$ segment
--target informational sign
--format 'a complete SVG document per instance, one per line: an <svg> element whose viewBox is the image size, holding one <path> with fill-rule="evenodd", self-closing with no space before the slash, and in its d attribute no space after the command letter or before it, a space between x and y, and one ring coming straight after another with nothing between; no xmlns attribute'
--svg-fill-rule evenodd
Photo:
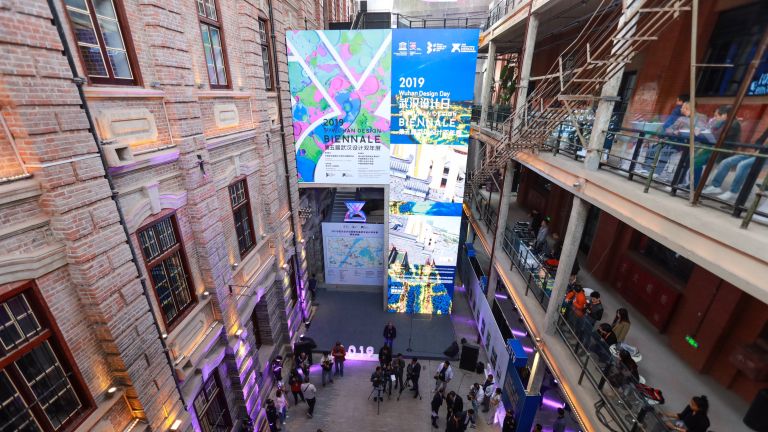
<svg viewBox="0 0 768 432"><path fill-rule="evenodd" d="M395 312L443 314L451 313L458 250L471 112L477 56L478 30L427 30L399 29L392 32L392 94L389 226L388 310Z"/></svg>
<svg viewBox="0 0 768 432"><path fill-rule="evenodd" d="M289 31L286 36L298 179L300 183L319 185L389 185L389 239L387 263L388 310L394 312L444 314L451 313L463 197L479 34L478 29L395 29L391 30L310 31ZM326 283L359 283L364 280L380 283L375 274L362 270L368 263L366 256L357 254L354 239L367 236L326 236L323 223L326 264ZM331 243L332 238L347 238L346 243ZM348 262L354 262L357 270L350 272Z"/></svg>
<svg viewBox="0 0 768 432"><path fill-rule="evenodd" d="M322 223L325 265L325 284L373 285L381 285L384 278L385 264L384 233L384 225L378 224L336 223Z"/></svg>
<svg viewBox="0 0 768 432"><path fill-rule="evenodd" d="M298 177L299 183L326 184L387 184L390 135L391 30L331 31L314 31L289 31L286 36L288 55L288 65Z"/></svg>

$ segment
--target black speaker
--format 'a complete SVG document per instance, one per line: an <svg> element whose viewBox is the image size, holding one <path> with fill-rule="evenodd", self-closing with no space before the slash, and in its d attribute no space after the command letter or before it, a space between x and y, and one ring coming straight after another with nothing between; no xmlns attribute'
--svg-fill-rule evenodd
<svg viewBox="0 0 768 432"><path fill-rule="evenodd" d="M765 414L768 412L768 388L759 390L752 403L743 420L744 424L756 431L763 432L768 431L768 415Z"/></svg>
<svg viewBox="0 0 768 432"><path fill-rule="evenodd" d="M474 372L476 370L479 356L479 347L475 345L467 344L463 344L462 347L459 367L462 369L472 371Z"/></svg>

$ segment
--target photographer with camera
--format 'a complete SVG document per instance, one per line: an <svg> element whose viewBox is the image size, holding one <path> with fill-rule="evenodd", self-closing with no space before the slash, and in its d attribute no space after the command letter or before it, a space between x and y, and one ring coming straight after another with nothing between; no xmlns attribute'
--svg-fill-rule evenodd
<svg viewBox="0 0 768 432"><path fill-rule="evenodd" d="M385 376L381 366L377 366L375 371L371 376L370 380L373 386L372 395L375 394L374 401L383 401L382 394L384 390L384 386L386 377Z"/></svg>
<svg viewBox="0 0 768 432"><path fill-rule="evenodd" d="M453 371L450 365L450 362L446 360L445 362L439 365L434 378L436 383L435 387L435 391L442 390L446 389L448 384L453 377Z"/></svg>

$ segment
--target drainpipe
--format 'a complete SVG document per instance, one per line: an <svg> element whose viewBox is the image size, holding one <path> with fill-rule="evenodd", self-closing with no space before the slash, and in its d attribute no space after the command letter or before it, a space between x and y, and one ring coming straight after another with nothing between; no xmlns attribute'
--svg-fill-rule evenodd
<svg viewBox="0 0 768 432"><path fill-rule="evenodd" d="M86 115L92 137L97 144L97 148L105 173L104 177L108 182L111 192L111 197L116 206L119 217L120 224L126 237L127 243L142 286L142 291L150 309L153 322L163 349L169 367L171 371L178 394L185 411L188 409L180 387L178 377L166 343L162 336L162 331L155 315L152 311L152 303L146 281L144 276L134 247L131 241L126 221L118 198L118 194L108 168L107 160L102 148L102 142L98 136L88 103L83 90L84 79L78 76L78 72L56 8L53 0L47 0L52 16L73 76L73 81L76 85L83 110Z"/></svg>
<svg viewBox="0 0 768 432"><path fill-rule="evenodd" d="M298 298L300 308L302 316L302 322L306 323L308 317L304 305L304 292L303 285L299 283L303 278L302 272L299 259L299 250L296 238L297 234L292 199L292 195L290 185L290 177L288 161L288 156L286 148L286 137L284 117L283 118L281 83L279 71L279 61L276 46L276 37L273 13L273 8L272 1L268 0L268 10L270 22L270 32L271 34L273 63L275 66L275 87L277 95L277 103L283 159L290 217L290 223L293 234L292 241L294 248L293 260L296 271L296 280L294 282L298 288L301 288Z"/></svg>

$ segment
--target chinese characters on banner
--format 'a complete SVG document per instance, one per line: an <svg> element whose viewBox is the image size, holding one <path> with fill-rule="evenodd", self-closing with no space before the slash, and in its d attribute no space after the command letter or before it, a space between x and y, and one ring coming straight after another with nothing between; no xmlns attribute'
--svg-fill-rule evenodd
<svg viewBox="0 0 768 432"><path fill-rule="evenodd" d="M451 311L464 185L479 31L470 29L432 30L397 29L393 30L329 31L296 31L287 33L288 59L299 182L319 184L389 185L388 303L388 310L395 312L447 314ZM326 260L330 251L326 243Z"/></svg>

